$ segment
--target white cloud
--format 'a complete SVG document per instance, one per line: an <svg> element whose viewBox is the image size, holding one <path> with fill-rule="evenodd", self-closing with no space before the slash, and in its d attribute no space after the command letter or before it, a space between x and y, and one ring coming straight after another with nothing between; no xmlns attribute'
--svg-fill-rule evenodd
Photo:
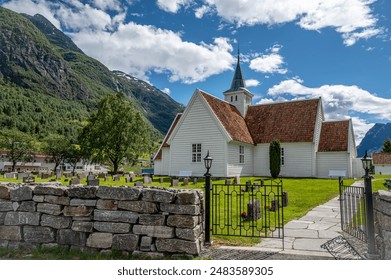
<svg viewBox="0 0 391 280"><path fill-rule="evenodd" d="M181 7L182 6L186 7L187 6L193 1L191 0L157 0L157 4L159 8L167 12L175 13L179 12L178 11Z"/></svg>
<svg viewBox="0 0 391 280"><path fill-rule="evenodd" d="M196 9L195 10L195 17L200 19L206 14L211 12L212 10L210 6L204 5Z"/></svg>
<svg viewBox="0 0 391 280"><path fill-rule="evenodd" d="M348 46L352 45L359 39L372 37L381 33L381 29L376 26L377 21L370 6L375 0L302 0L298 1L286 0L266 0L260 1L238 0L204 0L217 14L225 20L239 26L246 25L250 26L260 24L271 25L295 22L302 28L308 30L319 30L330 27L343 35L344 44Z"/></svg>
<svg viewBox="0 0 391 280"><path fill-rule="evenodd" d="M367 122L356 115L367 116L369 120L371 118L383 120L391 120L391 112L389 108L391 107L391 99L383 98L377 96L367 91L356 86L334 85L326 85L316 88L305 87L302 80L297 79L286 80L268 90L268 95L274 99L285 99L289 97L294 99L313 98L321 97L323 102L326 118L329 120L335 120L349 118L352 116L357 141L360 142L365 133L373 124ZM263 99L259 103L265 103Z"/></svg>
<svg viewBox="0 0 391 280"><path fill-rule="evenodd" d="M245 81L247 87L255 87L260 85L260 82L258 80L254 79L249 79Z"/></svg>
<svg viewBox="0 0 391 280"><path fill-rule="evenodd" d="M168 95L170 95L171 92L169 88L165 88L161 90L163 92L167 94Z"/></svg>
<svg viewBox="0 0 391 280"><path fill-rule="evenodd" d="M255 55L259 57L255 57L257 58L251 60L250 63L249 67L253 70L258 72L267 73L275 73L284 74L288 71L284 67L283 69L284 61L283 57L279 54L279 49L280 51L281 47L277 45L276 45L267 51L272 52L269 54L263 54Z"/></svg>

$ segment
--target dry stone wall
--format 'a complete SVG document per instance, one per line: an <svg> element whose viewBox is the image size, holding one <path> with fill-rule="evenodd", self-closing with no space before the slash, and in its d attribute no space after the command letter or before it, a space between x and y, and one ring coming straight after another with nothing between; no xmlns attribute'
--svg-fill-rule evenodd
<svg viewBox="0 0 391 280"><path fill-rule="evenodd" d="M36 248L42 246L50 247L59 245L93 252L112 249L137 253L144 252L152 256L177 253L196 255L200 253L203 240L203 192L195 190L182 190L155 188L131 187L110 187L104 186L96 187L77 185L67 187L57 184L39 184L35 185L17 184L1 184L0 189L0 247L17 248Z"/></svg>
<svg viewBox="0 0 391 280"><path fill-rule="evenodd" d="M374 208L375 226L376 238L377 252L380 259L384 259L391 260L391 192L389 191L380 190L379 192L374 194Z"/></svg>

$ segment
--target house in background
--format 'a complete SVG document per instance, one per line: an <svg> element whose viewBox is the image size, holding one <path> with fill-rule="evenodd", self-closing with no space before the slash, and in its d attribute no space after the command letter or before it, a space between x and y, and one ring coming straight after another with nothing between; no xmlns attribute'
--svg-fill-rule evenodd
<svg viewBox="0 0 391 280"><path fill-rule="evenodd" d="M391 153L373 153L372 156L372 162L374 166L374 170L375 174L391 174Z"/></svg>
<svg viewBox="0 0 391 280"><path fill-rule="evenodd" d="M358 166L362 165L357 159L352 120L330 121L325 121L321 98L306 100L299 100L268 104L252 105L253 96L246 86L241 70L239 57L230 89L224 92L224 100L215 97L197 88L184 112L176 117L154 158L155 170L155 175L165 175L176 176L182 171L191 171L193 176L202 176L205 172L203 159L209 151L214 160L211 173L217 177L252 176L269 176L269 146L271 141L279 139L281 146L281 169L280 176L287 177L329 177L330 170L336 170L343 171L347 177L361 176Z"/></svg>

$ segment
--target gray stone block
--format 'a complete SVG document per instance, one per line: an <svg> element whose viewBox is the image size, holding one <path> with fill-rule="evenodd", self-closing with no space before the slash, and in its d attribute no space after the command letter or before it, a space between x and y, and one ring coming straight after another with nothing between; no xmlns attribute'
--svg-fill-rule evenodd
<svg viewBox="0 0 391 280"><path fill-rule="evenodd" d="M0 185L0 199L5 199L9 200L10 198L10 187L6 186Z"/></svg>
<svg viewBox="0 0 391 280"><path fill-rule="evenodd" d="M165 225L166 216L162 215L153 215L143 214L145 215L140 215L138 223L142 225L148 225L161 226Z"/></svg>
<svg viewBox="0 0 391 280"><path fill-rule="evenodd" d="M90 186L99 186L100 182L100 180L98 179L88 179L87 181L87 185Z"/></svg>
<svg viewBox="0 0 391 280"><path fill-rule="evenodd" d="M113 234L109 233L101 233L95 232L91 234L90 235L87 240L87 245L88 247L97 248L107 249L112 247L113 239Z"/></svg>
<svg viewBox="0 0 391 280"><path fill-rule="evenodd" d="M143 236L141 239L140 246L140 251L151 251L152 241L153 241L152 237L147 236Z"/></svg>
<svg viewBox="0 0 391 280"><path fill-rule="evenodd" d="M45 195L44 198L44 202L46 202L54 204L65 205L69 205L70 203L70 198L68 197L63 196Z"/></svg>
<svg viewBox="0 0 391 280"><path fill-rule="evenodd" d="M185 205L190 205L188 204L195 205L199 205L200 203L200 197L198 193L198 192L190 190L183 190L179 192L178 192L176 196L176 200L175 202L176 204Z"/></svg>
<svg viewBox="0 0 391 280"><path fill-rule="evenodd" d="M192 255L199 255L201 250L200 242L198 240L196 241L190 241L178 239L157 239L156 242L156 247L159 252L182 253L184 253Z"/></svg>
<svg viewBox="0 0 391 280"><path fill-rule="evenodd" d="M1 200L0 201L0 212L13 211L12 201L11 203L11 201Z"/></svg>
<svg viewBox="0 0 391 280"><path fill-rule="evenodd" d="M130 224L126 223L122 223L104 222L94 222L94 229L101 232L116 233L129 233L130 229Z"/></svg>
<svg viewBox="0 0 391 280"><path fill-rule="evenodd" d="M174 229L173 227L161 226L154 226L138 225L134 225L133 228L133 233L139 235L146 235L151 237L166 238L172 238L175 236Z"/></svg>
<svg viewBox="0 0 391 280"><path fill-rule="evenodd" d="M28 186L21 186L10 190L10 200L13 201L17 201L32 200L33 194L32 188Z"/></svg>
<svg viewBox="0 0 391 280"><path fill-rule="evenodd" d="M75 246L84 247L86 244L86 233L84 232L77 232L70 229L59 229L57 233L57 240L58 244L63 245L71 245Z"/></svg>
<svg viewBox="0 0 391 280"><path fill-rule="evenodd" d="M134 234L115 234L113 237L113 241L112 248L118 250L133 251L137 250L139 240L139 236Z"/></svg>
<svg viewBox="0 0 391 280"><path fill-rule="evenodd" d="M22 231L20 226L0 226L0 239L4 240L21 241L22 239Z"/></svg>
<svg viewBox="0 0 391 280"><path fill-rule="evenodd" d="M51 195L60 196L64 196L65 192L66 189L64 187L52 186L36 186L33 191L34 195Z"/></svg>
<svg viewBox="0 0 391 280"><path fill-rule="evenodd" d="M95 207L97 203L98 202L94 199L81 199L75 198L70 200L70 206L88 206Z"/></svg>
<svg viewBox="0 0 391 280"><path fill-rule="evenodd" d="M52 228L46 227L37 227L25 226L23 229L23 235L24 241L28 242L43 243L50 243L55 241L55 232Z"/></svg>
<svg viewBox="0 0 391 280"><path fill-rule="evenodd" d="M96 208L98 209L105 210L117 210L118 208L118 201L114 200L104 199L101 199L97 200Z"/></svg>
<svg viewBox="0 0 391 280"><path fill-rule="evenodd" d="M130 212L128 211L120 211L100 210L96 210L98 209L94 210L94 220L99 221L119 222L136 223L137 223L139 216L139 214Z"/></svg>
<svg viewBox="0 0 391 280"><path fill-rule="evenodd" d="M174 190L155 189L148 189L147 188L142 190L142 200L144 201L157 202L166 203L172 203L175 197L175 193Z"/></svg>
<svg viewBox="0 0 391 280"><path fill-rule="evenodd" d="M176 235L178 238L187 240L192 241L197 241L200 236L202 232L202 228L201 225L197 225L197 226L191 229L192 228L176 228L176 232L175 230Z"/></svg>
<svg viewBox="0 0 391 280"><path fill-rule="evenodd" d="M91 186L82 186L84 187L76 186L71 186L67 191L69 197L74 197L82 199L91 199L96 198L97 191L97 187Z"/></svg>
<svg viewBox="0 0 391 280"><path fill-rule="evenodd" d="M44 195L34 195L33 197L33 201L38 202L44 202Z"/></svg>
<svg viewBox="0 0 391 280"><path fill-rule="evenodd" d="M52 215L59 215L62 213L63 207L64 206L58 205L47 203L38 203L37 206L37 212L40 212Z"/></svg>
<svg viewBox="0 0 391 280"><path fill-rule="evenodd" d="M90 216L92 213L94 209L93 207L81 206L64 206L63 213L64 216L70 216L81 217Z"/></svg>
<svg viewBox="0 0 391 280"><path fill-rule="evenodd" d="M6 217L6 212L0 212L0 225L4 225L5 215Z"/></svg>
<svg viewBox="0 0 391 280"><path fill-rule="evenodd" d="M123 200L138 200L139 197L141 193L141 189L140 188L130 187L114 187L100 186L97 192L97 197L104 199Z"/></svg>
<svg viewBox="0 0 391 280"><path fill-rule="evenodd" d="M57 229L62 229L70 227L71 222L71 218L69 217L60 216L56 216L45 214L44 213L41 217L41 226L45 226Z"/></svg>
<svg viewBox="0 0 391 280"><path fill-rule="evenodd" d="M33 201L22 201L20 204L18 211L19 209L19 211L34 212L36 211L36 205L37 203Z"/></svg>
<svg viewBox="0 0 391 280"><path fill-rule="evenodd" d="M142 201L119 201L118 204L118 208L120 209L124 209L135 212L142 213L146 213L150 214L159 212L158 211L158 208L156 204L152 202Z"/></svg>
<svg viewBox="0 0 391 280"><path fill-rule="evenodd" d="M167 221L167 225L170 226L182 228L194 228L199 222L199 218L198 216L180 215L171 215L173 216L168 216Z"/></svg>
<svg viewBox="0 0 391 280"><path fill-rule="evenodd" d="M171 204L167 204L164 203L160 204L160 209L161 211L170 213L175 214L194 215L198 215L201 213L201 209L200 205L187 205Z"/></svg>
<svg viewBox="0 0 391 280"><path fill-rule="evenodd" d="M40 219L40 215L42 214L35 212L8 212L5 218L4 225L39 225Z"/></svg>
<svg viewBox="0 0 391 280"><path fill-rule="evenodd" d="M95 223L88 221L73 221L72 225L72 229L73 231L88 232L93 232L93 224Z"/></svg>

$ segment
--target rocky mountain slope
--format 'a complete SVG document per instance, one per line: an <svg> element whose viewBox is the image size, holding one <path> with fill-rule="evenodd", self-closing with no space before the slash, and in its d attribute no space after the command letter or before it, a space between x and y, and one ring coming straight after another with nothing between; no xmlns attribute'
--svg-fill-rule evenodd
<svg viewBox="0 0 391 280"><path fill-rule="evenodd" d="M368 131L363 139L357 149L359 157L363 157L365 153L366 149L367 150L370 155L372 152L376 152L381 150L383 146L385 140L387 140L391 139L391 123L384 124L380 123L377 123Z"/></svg>

